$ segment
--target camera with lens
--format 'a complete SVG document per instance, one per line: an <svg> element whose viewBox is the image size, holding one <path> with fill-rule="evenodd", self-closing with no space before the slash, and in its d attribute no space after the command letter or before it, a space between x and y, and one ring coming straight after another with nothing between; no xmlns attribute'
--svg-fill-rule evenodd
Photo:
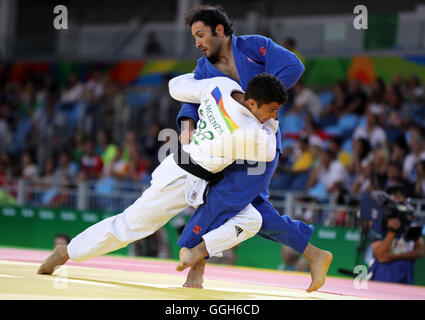
<svg viewBox="0 0 425 320"><path fill-rule="evenodd" d="M372 191L372 198L374 198L383 210L382 226L384 230L390 230L403 235L405 240L410 240L415 241L421 236L422 232L422 227L414 222L414 216L415 208L410 204L406 201L402 202L398 202L393 199L389 193L382 191ZM395 218L399 219L400 223L400 227L396 230L390 229L387 225L389 218Z"/></svg>

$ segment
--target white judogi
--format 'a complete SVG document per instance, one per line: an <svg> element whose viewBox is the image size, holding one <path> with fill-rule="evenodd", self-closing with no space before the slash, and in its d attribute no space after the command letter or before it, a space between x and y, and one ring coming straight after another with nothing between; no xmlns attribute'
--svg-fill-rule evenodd
<svg viewBox="0 0 425 320"><path fill-rule="evenodd" d="M184 145L184 150L202 167L213 173L221 171L237 159L243 159L257 161L272 161L275 156L277 121L271 119L264 124L260 123L249 110L231 98L231 92L236 91L243 92L240 86L233 80L223 77L195 81L192 73L172 79L169 84L171 96L177 100L185 102L200 103L197 129L190 144ZM73 261L79 262L120 249L137 240L149 236L190 205L196 207L203 203L202 198L207 182L192 175L178 166L172 155L168 155L152 174L151 186L130 206L121 213L97 223L76 236L68 245L68 254ZM221 227L209 233L207 247L210 256L220 256L221 252L255 235L261 227L262 221L260 213L250 204L236 216L229 220ZM236 224L244 230L237 239L222 240L221 233L226 233L228 228L234 229ZM235 144L243 144L245 148L237 148Z"/></svg>

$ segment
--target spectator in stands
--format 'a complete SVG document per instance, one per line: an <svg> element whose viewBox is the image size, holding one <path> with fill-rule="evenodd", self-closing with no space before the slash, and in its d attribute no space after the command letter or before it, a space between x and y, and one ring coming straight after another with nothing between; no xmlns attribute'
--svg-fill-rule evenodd
<svg viewBox="0 0 425 320"><path fill-rule="evenodd" d="M323 142L329 139L330 137L319 125L313 118L312 116L308 115L307 115L304 120L304 127L301 133L301 134L305 134L309 137L309 141L310 145L313 141L317 143L321 146L323 146Z"/></svg>
<svg viewBox="0 0 425 320"><path fill-rule="evenodd" d="M391 145L399 138L404 136L403 121L399 113L393 111L389 114L389 118L387 119L386 120L386 134L388 139L389 145Z"/></svg>
<svg viewBox="0 0 425 320"><path fill-rule="evenodd" d="M146 44L144 48L144 55L151 56L162 56L164 51L162 47L157 38L155 31L149 31L148 35L147 36L147 40Z"/></svg>
<svg viewBox="0 0 425 320"><path fill-rule="evenodd" d="M158 155L159 150L161 146L161 142L158 139L159 132L161 131L161 126L157 123L153 123L150 128L147 136L143 139L142 140L142 149L147 156L148 157L152 160L152 162L148 169L151 173L159 164Z"/></svg>
<svg viewBox="0 0 425 320"><path fill-rule="evenodd" d="M389 161L389 151L385 148L380 148L378 149L374 149L372 152L373 155L372 160L373 175L372 178L372 190L382 190L385 188L387 180L387 172Z"/></svg>
<svg viewBox="0 0 425 320"><path fill-rule="evenodd" d="M406 97L409 101L416 102L417 102L418 98L423 97L425 93L423 88L421 84L421 79L415 74L410 76L406 82L406 88L405 86L406 93Z"/></svg>
<svg viewBox="0 0 425 320"><path fill-rule="evenodd" d="M0 162L4 163L5 169L5 175L3 175L3 181L12 181L14 177L20 176L19 175L21 171L20 164L19 162L15 163L13 162L11 157L10 154L3 152L4 153L0 153Z"/></svg>
<svg viewBox="0 0 425 320"><path fill-rule="evenodd" d="M137 183L141 182L143 177L147 170L148 164L142 156L136 147L134 147L130 149L130 157L128 169L128 177L130 181L133 181Z"/></svg>
<svg viewBox="0 0 425 320"><path fill-rule="evenodd" d="M92 136L96 136L96 132L102 125L99 114L100 114L101 104L99 99L95 96L93 88L84 88L84 94L78 105L79 111L79 128L85 135Z"/></svg>
<svg viewBox="0 0 425 320"><path fill-rule="evenodd" d="M279 270L288 271L295 271L296 269L296 265L299 258L299 257L298 253L289 247L282 245L281 250L282 263L278 267Z"/></svg>
<svg viewBox="0 0 425 320"><path fill-rule="evenodd" d="M80 164L81 161L84 155L84 136L82 132L80 131L76 131L73 136L72 145L72 161L78 164Z"/></svg>
<svg viewBox="0 0 425 320"><path fill-rule="evenodd" d="M0 152L8 152L10 148L13 136L13 131L12 126L13 122L12 113L12 106L4 101L0 101Z"/></svg>
<svg viewBox="0 0 425 320"><path fill-rule="evenodd" d="M95 70L89 80L85 83L84 88L90 90L93 95L94 100L97 101L101 99L104 93L104 86L105 76L101 71L97 70Z"/></svg>
<svg viewBox="0 0 425 320"><path fill-rule="evenodd" d="M348 173L343 164L336 159L336 155L332 150L327 149L322 152L321 157L321 161L318 168L312 171L307 184L308 188L314 188L318 182L322 186L327 193L332 193L335 195L346 193L349 189L349 180Z"/></svg>
<svg viewBox="0 0 425 320"><path fill-rule="evenodd" d="M123 141L125 137L125 133L127 132L130 119L130 108L127 102L123 85L115 83L111 83L107 86L105 94L107 98L111 99L113 119L112 126L113 129L112 138L113 141Z"/></svg>
<svg viewBox="0 0 425 320"><path fill-rule="evenodd" d="M371 109L376 110L378 115L378 125L385 129L387 126L387 120L385 111L386 105L386 95L387 89L385 83L383 79L377 76L372 82L370 88L370 94L367 102L366 103L368 107L370 105Z"/></svg>
<svg viewBox="0 0 425 320"><path fill-rule="evenodd" d="M422 160L417 163L417 170L418 174L417 175L417 179L415 183L415 197L421 198L425 198L425 160Z"/></svg>
<svg viewBox="0 0 425 320"><path fill-rule="evenodd" d="M310 89L305 87L300 79L293 88L294 88L295 97L294 98L294 104L293 109L294 107L296 113L301 113L305 111L312 115L315 120L319 119L322 110L322 106L320 100L317 95L314 91Z"/></svg>
<svg viewBox="0 0 425 320"><path fill-rule="evenodd" d="M7 186L8 183L10 178L10 174L8 170L8 164L5 160L5 159L0 158L0 188L4 186Z"/></svg>
<svg viewBox="0 0 425 320"><path fill-rule="evenodd" d="M311 168L314 169L318 167L320 163L322 148L323 150L323 141L319 138L315 136L311 136L313 137L309 137L309 151L313 158L313 163Z"/></svg>
<svg viewBox="0 0 425 320"><path fill-rule="evenodd" d="M315 159L314 158L310 151L309 146L309 142L307 137L302 137L298 142L298 152L297 150L298 155L292 167L292 172L297 173L308 171L313 165Z"/></svg>
<svg viewBox="0 0 425 320"><path fill-rule="evenodd" d="M37 165L33 162L33 158L29 151L23 153L21 160L22 172L22 178L24 178L27 182L35 184L38 183L39 179L39 171Z"/></svg>
<svg viewBox="0 0 425 320"><path fill-rule="evenodd" d="M394 74L392 78L391 85L393 85L399 87L401 89L405 88L404 87L404 77L400 74Z"/></svg>
<svg viewBox="0 0 425 320"><path fill-rule="evenodd" d="M77 178L81 181L90 180L96 180L100 178L102 173L103 163L101 157L95 153L94 143L91 139L87 139L84 144L85 149L85 153L81 161L80 166L80 172Z"/></svg>
<svg viewBox="0 0 425 320"><path fill-rule="evenodd" d="M117 150L117 146L113 143L112 144L110 136L109 134L106 130L102 129L100 129L97 134L97 138L96 153L100 155L101 155L102 161L104 165L105 166L109 166L114 161Z"/></svg>
<svg viewBox="0 0 425 320"><path fill-rule="evenodd" d="M410 108L406 102L405 104L404 97L402 91L400 87L395 85L391 85L388 89L387 96L386 115L388 119L393 112L401 119L401 126L405 131L409 126L412 116Z"/></svg>
<svg viewBox="0 0 425 320"><path fill-rule="evenodd" d="M67 84L62 93L60 98L60 102L63 104L70 104L72 105L78 102L83 98L84 90L84 84L79 81L77 73L73 73L69 75Z"/></svg>
<svg viewBox="0 0 425 320"><path fill-rule="evenodd" d="M231 265L235 265L238 257L237 253L237 249L240 247L240 243L239 245L223 251L223 256L221 257L215 257L209 258L209 262L216 264Z"/></svg>
<svg viewBox="0 0 425 320"><path fill-rule="evenodd" d="M35 110L37 110L45 105L49 96L55 93L59 92L59 87L50 74L47 73L42 75L42 79L37 90L36 95Z"/></svg>
<svg viewBox="0 0 425 320"><path fill-rule="evenodd" d="M16 204L15 197L16 197L16 193L14 190L14 188L10 189L9 186L13 183L10 178L9 161L8 163L7 157L3 155L5 154L0 154L0 204L3 204L7 205L12 204Z"/></svg>
<svg viewBox="0 0 425 320"><path fill-rule="evenodd" d="M69 207L70 205L71 196L69 190L70 182L67 176L63 176L56 186L52 187L46 193L44 198L45 202L44 204L49 207L55 207L60 208ZM75 203L71 205L75 206Z"/></svg>
<svg viewBox="0 0 425 320"><path fill-rule="evenodd" d="M398 139L397 137L391 147L391 155L390 157L391 161L397 162L402 166L406 157L409 152L409 148L405 139L404 136L399 136Z"/></svg>
<svg viewBox="0 0 425 320"><path fill-rule="evenodd" d="M135 241L130 247L130 255L138 256L151 257L163 258L164 259L171 258L171 253L168 240L167 233L165 229L160 229L148 237L140 240Z"/></svg>
<svg viewBox="0 0 425 320"><path fill-rule="evenodd" d="M281 249L281 254L282 262L278 267L279 270L288 271L294 271L307 272L309 271L309 267L304 258L291 248L283 245Z"/></svg>
<svg viewBox="0 0 425 320"><path fill-rule="evenodd" d="M415 164L419 161L425 159L425 141L424 137L423 130L420 126L412 126L409 130L410 135L410 139L408 143L411 151L407 156L404 161L403 166L403 173L406 179L407 178L409 182L414 183L416 180L417 174Z"/></svg>
<svg viewBox="0 0 425 320"><path fill-rule="evenodd" d="M288 50L294 53L300 60L303 64L304 66L305 64L305 60L303 56L299 51L297 48L296 40L292 37L287 37L283 42L282 46Z"/></svg>
<svg viewBox="0 0 425 320"><path fill-rule="evenodd" d="M130 130L125 133L125 136L123 150L123 159L128 162L130 159L130 150L132 150L134 148L138 148L139 146L138 147L136 132L132 130Z"/></svg>
<svg viewBox="0 0 425 320"><path fill-rule="evenodd" d="M349 171L352 173L357 173L361 172L364 165L363 161L371 161L372 157L371 151L371 147L368 139L362 138L356 138L358 139L353 138L353 154L350 169Z"/></svg>
<svg viewBox="0 0 425 320"><path fill-rule="evenodd" d="M301 255L297 262L296 267L296 271L301 272L306 272L306 273L310 272L310 268L308 263L304 257L302 256Z"/></svg>
<svg viewBox="0 0 425 320"><path fill-rule="evenodd" d="M369 105L366 115L367 120L366 127L360 126L354 131L353 136L354 139L364 138L369 140L370 144L372 148L386 147L388 143L387 142L385 131L378 125L379 121L379 116L383 110L378 109L373 105Z"/></svg>
<svg viewBox="0 0 425 320"><path fill-rule="evenodd" d="M357 195L365 192L369 192L372 191L372 180L373 170L371 160L371 158L367 157L361 161L360 164L359 170L356 171L357 173L351 189L351 194L353 195Z"/></svg>
<svg viewBox="0 0 425 320"><path fill-rule="evenodd" d="M29 79L23 86L20 93L20 103L19 107L20 111L20 115L22 118L31 117L33 113L37 108L36 103L36 86L35 82L31 79Z"/></svg>
<svg viewBox="0 0 425 320"><path fill-rule="evenodd" d="M348 99L348 89L346 81L339 81L333 88L334 97L329 105L322 110L319 124L322 127L335 124L340 116L345 113L349 100Z"/></svg>
<svg viewBox="0 0 425 320"><path fill-rule="evenodd" d="M40 178L39 180L39 184L43 187L48 188L54 185L54 176L55 166L55 162L53 158L48 158L46 162L45 163L43 173Z"/></svg>
<svg viewBox="0 0 425 320"><path fill-rule="evenodd" d="M359 116L363 115L365 111L367 99L367 95L363 89L360 80L356 78L352 78L349 82L349 87L347 100L347 104L346 113L353 113Z"/></svg>
<svg viewBox="0 0 425 320"><path fill-rule="evenodd" d="M62 140L66 133L66 120L62 113L57 111L55 107L56 99L54 95L50 95L47 100L46 105L35 112L32 119L34 125L33 128L33 134L36 140L37 156L37 166L42 167L47 158L54 156L53 151L63 147L67 141Z"/></svg>
<svg viewBox="0 0 425 320"><path fill-rule="evenodd" d="M118 146L116 152L115 157L112 162L112 163L105 165L104 170L104 175L109 175L114 178L118 180L123 180L127 179L129 170L129 161L123 159L123 150L122 148Z"/></svg>
<svg viewBox="0 0 425 320"><path fill-rule="evenodd" d="M59 233L55 235L54 240L54 248L59 245L68 245L71 240L70 236L68 234L64 233Z"/></svg>
<svg viewBox="0 0 425 320"><path fill-rule="evenodd" d="M370 99L372 103L380 105L384 105L385 104L386 92L386 87L385 83L383 79L379 77L377 77L372 81L371 86L371 95Z"/></svg>
<svg viewBox="0 0 425 320"><path fill-rule="evenodd" d="M411 108L412 117L411 119L413 123L415 123L419 124L423 127L425 127L425 91L424 87L420 86L421 87L415 87L417 88L411 90L412 92L409 97L408 99L409 99L408 103L410 108Z"/></svg>
<svg viewBox="0 0 425 320"><path fill-rule="evenodd" d="M58 165L56 168L54 172L54 183L55 185L59 185L61 181L65 178L66 178L70 185L74 185L78 170L78 165L74 162L71 161L71 158L69 153L65 151L62 151L59 156Z"/></svg>
<svg viewBox="0 0 425 320"><path fill-rule="evenodd" d="M162 128L171 128L176 129L176 119L180 109L181 105L174 99L170 95L168 89L168 82L174 77L169 73L165 74L163 79L162 86L158 99L158 111L156 120Z"/></svg>
<svg viewBox="0 0 425 320"><path fill-rule="evenodd" d="M349 169L351 162L351 155L346 151L342 149L342 144L343 142L341 138L337 136L334 136L329 139L329 144L328 148L332 151L337 155L337 159L348 169Z"/></svg>
<svg viewBox="0 0 425 320"><path fill-rule="evenodd" d="M403 172L402 167L403 166L398 163L399 162L389 161L387 169L387 180L385 189L393 185L403 185L405 186L407 191L409 191L410 187L408 182L403 176ZM408 196L411 196L412 194L411 192L407 192Z"/></svg>

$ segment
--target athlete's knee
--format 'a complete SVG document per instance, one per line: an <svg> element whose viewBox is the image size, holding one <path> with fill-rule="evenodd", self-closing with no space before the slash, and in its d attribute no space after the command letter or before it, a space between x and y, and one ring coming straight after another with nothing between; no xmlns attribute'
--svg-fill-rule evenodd
<svg viewBox="0 0 425 320"><path fill-rule="evenodd" d="M263 220L261 214L256 210L255 210L250 213L250 216L248 222L247 220L246 229L247 233L251 236L253 236L258 233L261 228Z"/></svg>

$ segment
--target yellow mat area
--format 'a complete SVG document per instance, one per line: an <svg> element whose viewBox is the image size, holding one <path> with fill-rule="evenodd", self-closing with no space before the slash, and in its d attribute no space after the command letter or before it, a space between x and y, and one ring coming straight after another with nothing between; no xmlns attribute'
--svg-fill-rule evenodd
<svg viewBox="0 0 425 320"><path fill-rule="evenodd" d="M204 289L182 288L185 278L185 274L180 275L162 274L82 267L65 265L60 268L52 275L38 275L36 271L40 264L0 260L0 300L67 299L111 299L166 300L279 300L302 299L327 300L360 299L356 297L344 296L319 292L307 293L303 290L263 285L257 285L231 281L223 281L206 279L204 283Z"/></svg>

